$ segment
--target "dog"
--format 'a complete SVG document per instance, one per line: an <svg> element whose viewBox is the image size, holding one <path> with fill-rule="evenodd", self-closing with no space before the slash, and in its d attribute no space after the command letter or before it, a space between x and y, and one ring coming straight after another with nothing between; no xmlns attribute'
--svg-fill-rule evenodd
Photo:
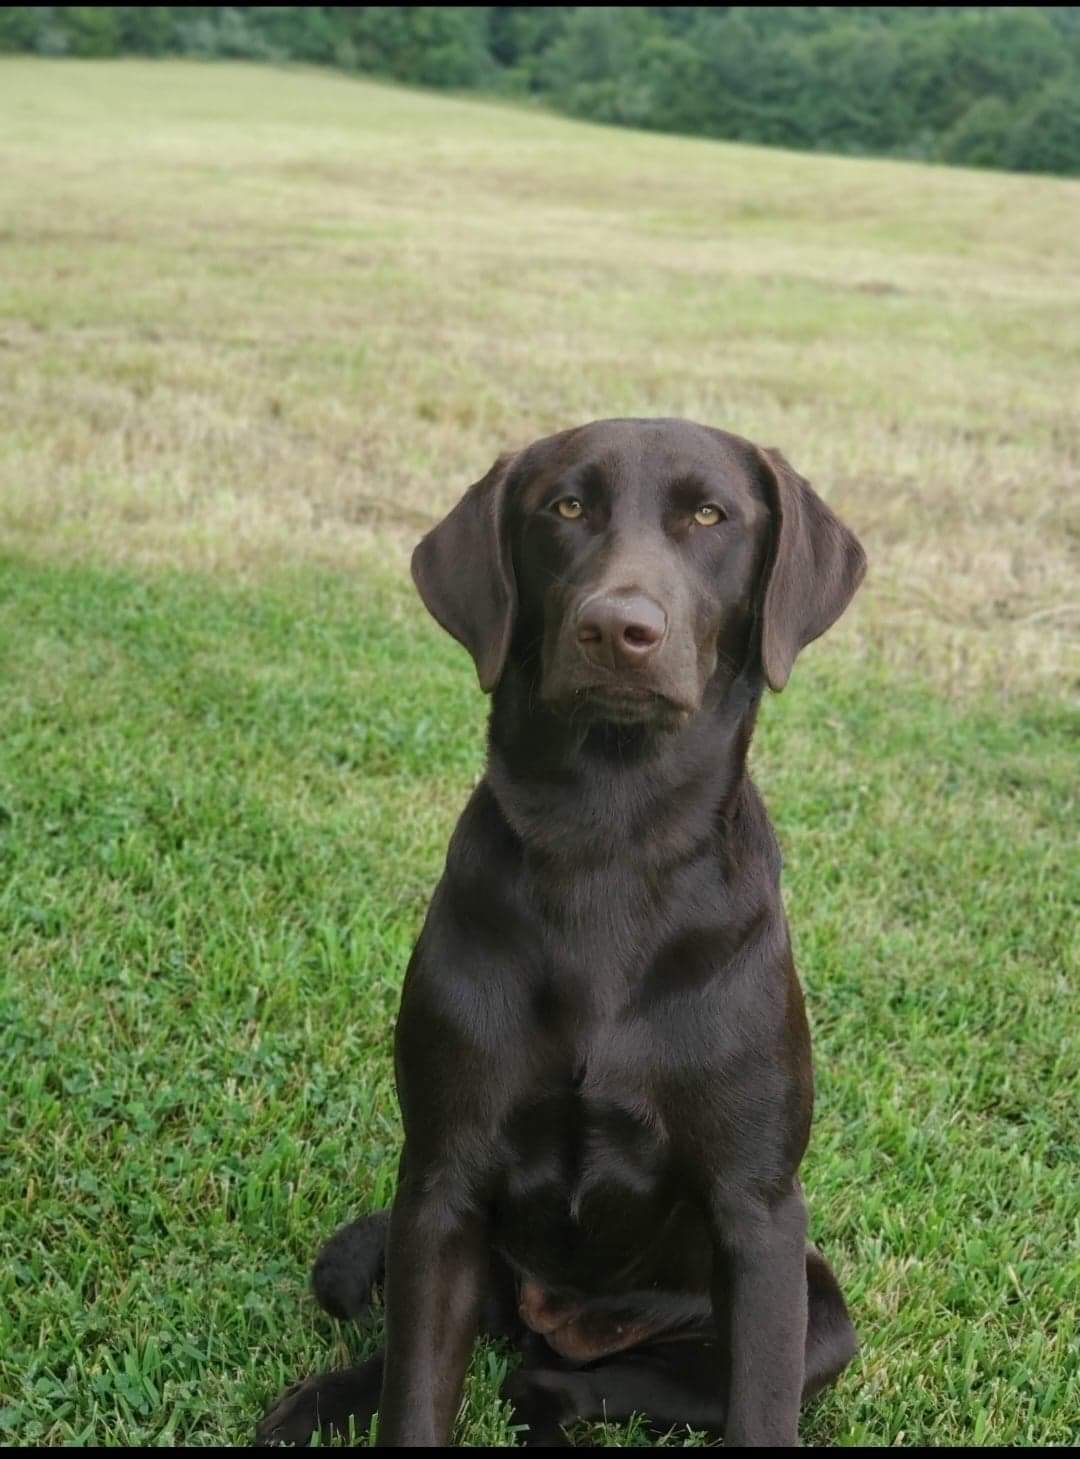
<svg viewBox="0 0 1080 1459"><path fill-rule="evenodd" d="M515 1341L524 1360L503 1387L527 1445L560 1445L575 1421L643 1416L656 1428L690 1424L737 1446L794 1446L801 1403L837 1377L856 1351L856 1336L834 1274L808 1236L798 1170L809 1136L813 1090L809 1034L780 893L781 854L746 764L763 690L783 690L798 653L839 618L865 575L866 557L856 538L780 453L717 429L675 419L612 419L561 432L499 459L415 549L411 568L420 597L437 622L468 650L491 702L486 772L464 809L406 974L394 1049L405 1142L393 1208L345 1226L321 1250L312 1279L317 1300L338 1317L355 1317L385 1280L385 1352L358 1367L295 1384L269 1411L256 1432L260 1443L306 1443L317 1430L365 1430L375 1409L383 1446L447 1445L475 1339L483 1331Z"/></svg>

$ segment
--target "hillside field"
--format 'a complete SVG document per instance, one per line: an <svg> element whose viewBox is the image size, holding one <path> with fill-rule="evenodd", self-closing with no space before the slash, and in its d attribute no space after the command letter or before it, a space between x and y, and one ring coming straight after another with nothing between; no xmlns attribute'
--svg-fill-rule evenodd
<svg viewBox="0 0 1080 1459"><path fill-rule="evenodd" d="M482 764L484 704L469 659L424 616L404 571L410 545L504 449L596 416L683 414L780 447L861 535L872 571L853 609L765 707L753 758L784 849L786 895L815 1038L819 1107L804 1174L814 1233L843 1281L864 1346L856 1363L803 1420L804 1442L820 1445L1068 1445L1080 1440L1077 953L1076 734L1080 357L1080 183L773 151L587 126L526 108L417 92L309 70L191 62L0 60L0 1443L243 1444L263 1406L286 1381L369 1349L378 1332L339 1329L305 1295L310 1256L333 1226L390 1198L400 1134L388 1055L401 976L458 811ZM479 1347L461 1416L461 1443L509 1442L496 1392L509 1354ZM644 1442L638 1428L607 1426L593 1443Z"/></svg>

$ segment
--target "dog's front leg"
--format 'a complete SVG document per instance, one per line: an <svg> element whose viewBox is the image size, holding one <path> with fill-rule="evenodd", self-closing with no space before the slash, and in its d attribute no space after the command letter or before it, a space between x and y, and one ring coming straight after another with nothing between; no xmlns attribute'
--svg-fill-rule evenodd
<svg viewBox="0 0 1080 1459"><path fill-rule="evenodd" d="M386 1313L386 1358L378 1430L380 1446L447 1446L479 1322L489 1263L487 1225L482 1212L462 1211L441 1183L410 1174L400 1184L393 1204L388 1245L385 1293Z"/></svg>
<svg viewBox="0 0 1080 1459"><path fill-rule="evenodd" d="M715 1317L730 1361L728 1408L724 1446L795 1446L798 1441L798 1418L803 1387L807 1322L806 1237L808 1215L798 1188L774 1204L717 1202L714 1212L715 1271L713 1296Z"/></svg>

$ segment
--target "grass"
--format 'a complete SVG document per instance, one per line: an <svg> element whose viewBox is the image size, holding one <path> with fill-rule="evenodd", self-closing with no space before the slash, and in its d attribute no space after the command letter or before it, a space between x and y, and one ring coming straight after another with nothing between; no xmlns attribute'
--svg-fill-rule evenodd
<svg viewBox="0 0 1080 1459"><path fill-rule="evenodd" d="M400 975L458 807L481 763L480 715L470 665L428 625L397 583L294 574L231 591L201 579L7 563L0 609L6 690L2 716L4 1022L2 1054L9 1125L0 1226L6 1234L0 1318L9 1437L22 1441L237 1442L275 1386L340 1356L349 1341L304 1298L306 1266L322 1234L391 1193L399 1137L388 1053ZM789 903L815 1024L821 1102L806 1175L816 1230L847 1285L866 1345L858 1368L813 1414L807 1437L826 1443L1068 1442L1077 1407L1075 1189L1076 1024L1068 1018L1069 909L1080 889L1066 851L1072 771L1061 710L1031 707L1011 717L974 705L959 714L937 697L811 658L765 718L757 765L786 844ZM505 1438L488 1375L506 1356L490 1351L479 1359L464 1433L473 1442Z"/></svg>
<svg viewBox="0 0 1080 1459"><path fill-rule="evenodd" d="M787 854L786 893L815 1032L820 1103L805 1175L815 1233L840 1271L864 1343L860 1359L803 1423L811 1444L1067 1445L1080 1439L1077 946L1069 513L1080 454L1074 432L1075 184L776 153L633 134L315 74L186 64L44 62L0 59L0 169L6 267L0 288L0 1439L8 1443L237 1444L277 1387L375 1341L323 1319L303 1292L310 1255L333 1225L391 1195L399 1133L388 1054L402 968L482 749L482 703L466 657L425 619L400 571L405 546L504 446L594 414L686 412L780 444L840 506L869 545L874 571L858 611L806 657L762 718L755 764ZM460 1433L470 1445L510 1439L495 1393L508 1353L485 1346L474 1363ZM592 1440L622 1445L641 1433L612 1426Z"/></svg>
<svg viewBox="0 0 1080 1459"><path fill-rule="evenodd" d="M1078 615L1073 561L1080 482L1076 371L1080 285L1075 239L1080 182L788 153L594 127L542 114L367 84L332 74L179 63L0 60L0 160L4 219L0 362L10 425L0 456L0 540L22 550L243 572L297 559L352 567L377 535L410 541L504 450L571 422L617 414L685 414L778 446L853 519L873 550L874 584L850 619L849 638L890 663L918 659L939 685L1041 686L1060 677Z"/></svg>

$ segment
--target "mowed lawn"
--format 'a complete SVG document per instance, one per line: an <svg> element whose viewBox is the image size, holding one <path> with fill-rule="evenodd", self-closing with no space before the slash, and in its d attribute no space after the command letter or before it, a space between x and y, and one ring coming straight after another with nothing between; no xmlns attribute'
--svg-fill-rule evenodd
<svg viewBox="0 0 1080 1459"><path fill-rule="evenodd" d="M482 764L484 702L468 659L423 616L403 569L410 543L503 449L578 420L623 413L690 415L781 446L861 533L873 568L858 605L764 708L754 762L785 851L787 900L815 1035L819 1110L804 1173L815 1235L839 1271L863 1342L860 1357L802 1425L809 1444L1070 1444L1080 1438L1076 773L1077 252L1077 183L804 156L593 128L521 109L430 96L319 73L234 66L0 60L0 1443L245 1443L262 1406L286 1381L374 1346L379 1331L338 1328L305 1295L316 1245L339 1222L390 1199L400 1135L389 1053L400 979L456 814ZM496 1391L510 1354L478 1348L458 1434L469 1445L512 1440ZM645 1442L638 1427L590 1431L607 1445Z"/></svg>

